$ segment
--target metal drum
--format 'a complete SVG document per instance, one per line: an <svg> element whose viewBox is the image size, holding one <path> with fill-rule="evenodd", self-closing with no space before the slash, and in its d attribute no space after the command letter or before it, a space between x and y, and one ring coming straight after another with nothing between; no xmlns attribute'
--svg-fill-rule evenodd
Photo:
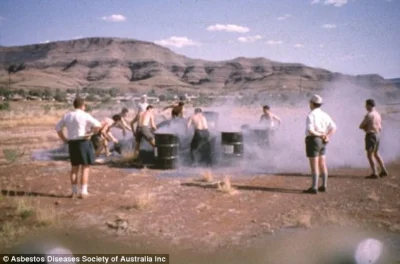
<svg viewBox="0 0 400 264"><path fill-rule="evenodd" d="M244 153L243 140L243 133L239 132L223 132L222 131L221 136L222 154L227 157L242 157Z"/></svg>
<svg viewBox="0 0 400 264"><path fill-rule="evenodd" d="M208 123L209 130L213 130L217 128L219 116L219 113L212 111L204 111L203 114L206 119Z"/></svg>
<svg viewBox="0 0 400 264"><path fill-rule="evenodd" d="M173 169L177 168L179 159L179 136L172 134L167 134L155 133L155 142L156 146L154 149L154 155L156 164L155 164L157 168L162 169Z"/></svg>

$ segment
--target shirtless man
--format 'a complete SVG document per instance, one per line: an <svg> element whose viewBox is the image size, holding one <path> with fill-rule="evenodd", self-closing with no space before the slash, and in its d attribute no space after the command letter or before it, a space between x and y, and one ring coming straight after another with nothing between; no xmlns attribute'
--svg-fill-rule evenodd
<svg viewBox="0 0 400 264"><path fill-rule="evenodd" d="M281 122L281 119L276 115L270 111L270 107L268 105L264 105L263 108L263 114L261 115L259 123L268 127L268 128L272 128L275 126L275 122L279 124L280 126Z"/></svg>
<svg viewBox="0 0 400 264"><path fill-rule="evenodd" d="M204 116L201 108L196 108L194 112L195 112L193 116L189 119L187 126L189 130L193 124L194 129L195 129L193 138L191 144L190 151L192 162L196 162L196 152L200 152L205 145L209 143L210 133L209 133L207 120ZM208 148L207 153L203 153L205 154L209 162L210 161L211 153L210 149Z"/></svg>
<svg viewBox="0 0 400 264"><path fill-rule="evenodd" d="M121 112L118 114L121 118L121 120L117 122L116 121L115 127L118 128L122 129L124 138L126 135L126 130L132 131L131 127L129 126L127 121L126 119L127 113L130 111L126 108L123 108Z"/></svg>
<svg viewBox="0 0 400 264"><path fill-rule="evenodd" d="M365 105L367 112L359 128L365 131L365 148L367 153L367 157L370 164L372 170L372 174L366 177L370 179L376 179L380 177L384 177L388 175L384 162L379 152L380 139L380 135L382 130L382 119L380 113L376 110L375 105L375 101L372 99L367 99ZM378 175L377 167L375 163L375 158L378 163L382 172Z"/></svg>
<svg viewBox="0 0 400 264"><path fill-rule="evenodd" d="M108 144L111 140L116 146L119 142L112 134L110 130L113 126L114 127L121 121L121 117L119 115L115 115L111 118L113 119L107 118L105 118L101 123L101 127L98 133L94 134L91 136L91 140L95 150L95 155L96 159L101 153L104 149L106 152L106 156L110 156L112 154L111 153L108 148Z"/></svg>
<svg viewBox="0 0 400 264"><path fill-rule="evenodd" d="M166 107L161 111L165 111L167 109L172 108L171 114L172 118L183 118L183 111L184 103L185 102L181 101L177 104L174 104Z"/></svg>
<svg viewBox="0 0 400 264"><path fill-rule="evenodd" d="M264 143L268 146L270 145L271 139L274 135L274 130L276 126L276 122L280 127L281 123L281 119L276 115L270 111L270 107L268 105L264 105L263 108L263 113L260 118L259 124L264 127L266 128L266 137L264 141Z"/></svg>
<svg viewBox="0 0 400 264"><path fill-rule="evenodd" d="M154 119L154 106L151 105L147 106L146 111L139 113L131 123L131 127L133 127L136 122L138 123L135 135L134 134L136 143L134 153L135 160L138 157L140 149L140 144L143 137L154 147L155 147L155 139L151 129L156 130L157 130Z"/></svg>

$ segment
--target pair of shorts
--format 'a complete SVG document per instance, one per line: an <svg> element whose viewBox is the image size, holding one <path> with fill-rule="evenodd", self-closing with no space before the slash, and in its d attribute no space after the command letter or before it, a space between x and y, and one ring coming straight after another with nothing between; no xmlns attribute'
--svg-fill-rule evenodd
<svg viewBox="0 0 400 264"><path fill-rule="evenodd" d="M97 150L100 146L102 142L103 139L102 138L99 132L98 134L96 134L92 135L90 139L95 150Z"/></svg>
<svg viewBox="0 0 400 264"><path fill-rule="evenodd" d="M154 139L154 136L151 131L149 127L145 126L141 127L138 127L137 129L135 139L136 137L136 142L140 142L141 141L143 137L148 141L150 141Z"/></svg>
<svg viewBox="0 0 400 264"><path fill-rule="evenodd" d="M324 143L322 138L321 137L313 136L307 136L305 140L306 150L306 154L308 158L315 157L324 156L326 153L326 143Z"/></svg>
<svg viewBox="0 0 400 264"><path fill-rule="evenodd" d="M366 151L371 152L375 152L379 150L380 141L380 137L379 134L375 133L367 133L365 136L365 147Z"/></svg>
<svg viewBox="0 0 400 264"><path fill-rule="evenodd" d="M89 140L84 139L80 140L72 140L68 142L69 149L69 153L70 161L72 166L85 165L89 165L94 164L95 158L94 148L92 142Z"/></svg>

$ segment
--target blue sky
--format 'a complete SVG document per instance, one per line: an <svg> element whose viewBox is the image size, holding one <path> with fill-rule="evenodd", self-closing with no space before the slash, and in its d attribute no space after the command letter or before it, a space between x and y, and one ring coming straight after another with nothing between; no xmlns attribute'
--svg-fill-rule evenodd
<svg viewBox="0 0 400 264"><path fill-rule="evenodd" d="M77 38L98 36L131 38L154 42L165 46L176 52L190 57L211 60L226 60L241 56L250 57L261 57L284 62L299 62L311 66L349 74L360 74L377 73L386 78L400 77L400 0L234 0L92 0L0 0L0 46L11 46Z"/></svg>

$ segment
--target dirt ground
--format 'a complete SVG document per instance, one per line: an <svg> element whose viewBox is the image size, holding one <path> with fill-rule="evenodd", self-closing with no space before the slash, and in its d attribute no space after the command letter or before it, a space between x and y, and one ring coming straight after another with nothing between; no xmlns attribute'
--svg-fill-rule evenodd
<svg viewBox="0 0 400 264"><path fill-rule="evenodd" d="M356 238L364 238L372 235L385 241L387 247L394 252L400 252L400 159L388 165L389 177L370 181L363 177L369 174L369 169L331 169L328 192L315 195L303 194L302 190L308 188L311 180L306 174L259 174L251 176L230 175L231 189L217 184L227 175L221 171L193 172L186 177L181 171L175 175L173 171L166 174L157 170L112 167L105 165L97 165L92 167L89 189L91 196L87 199L70 199L69 168L69 161L35 161L30 157L33 149L52 148L59 143L52 125L38 126L28 125L8 128L0 132L0 145L2 150L9 149L17 151L14 161L0 153L0 185L1 189L0 204L0 251L7 252L33 236L46 237L50 234L80 253L97 252L116 252L135 248L163 253L179 252L183 254L181 263L203 263L203 256L212 254L217 260L220 252L228 251L232 254L245 251L254 258L252 263L262 263L256 258L268 253L273 263L308 263L315 263L309 260L300 260L299 255L306 256L311 246L320 245L319 251L327 253L329 246L337 252L339 240L343 247ZM239 257L233 257L228 263L239 263ZM268 244L269 250L262 249Z"/></svg>

